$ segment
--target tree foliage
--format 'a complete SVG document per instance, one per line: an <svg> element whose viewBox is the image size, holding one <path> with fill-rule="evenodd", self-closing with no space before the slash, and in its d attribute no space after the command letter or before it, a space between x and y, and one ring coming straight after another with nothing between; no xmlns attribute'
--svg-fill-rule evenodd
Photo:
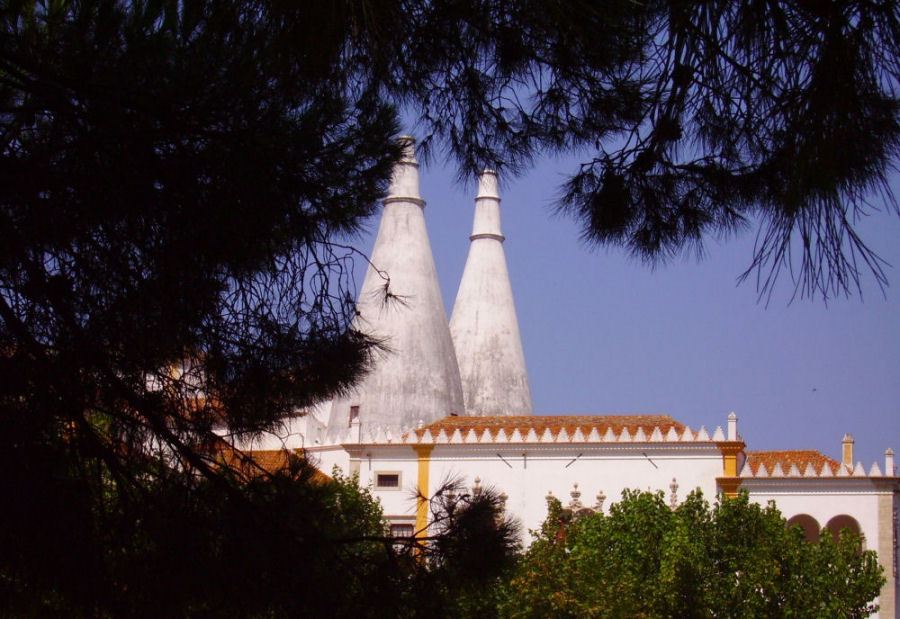
<svg viewBox="0 0 900 619"><path fill-rule="evenodd" d="M746 494L717 503L711 508L696 491L673 511L665 504L662 493L627 491L610 512L570 517L556 500L551 501L549 514L505 592L500 614L509 617L853 617L865 618L878 609L873 603L885 581L874 551L863 551L860 537L845 530L836 542L831 535L823 535L819 543L807 543L798 527L789 527L774 505L764 508L750 502Z"/></svg>
<svg viewBox="0 0 900 619"><path fill-rule="evenodd" d="M0 588L18 604L79 609L85 614L132 612L139 579L113 565L140 562L142 543L150 546L159 574L178 548L200 548L202 556L228 558L205 534L190 542L198 527L235 534L275 502L301 509L303 491L321 515L327 496L222 472L214 426L245 436L274 428L283 417L351 386L367 368L374 342L350 328L355 311L350 270L355 252L334 242L373 213L399 152L396 138L401 110L418 120L424 153L448 152L465 176L488 166L517 173L542 152L582 151L588 159L567 185L561 206L584 222L587 239L624 245L651 260L757 219L764 225L756 261L765 282L800 249L799 290L828 295L853 289L862 259L881 278L878 262L852 230L853 216L864 210L873 191L886 192L885 175L897 152L898 10L895 2L583 2L367 1L279 3L255 1L11 0L0 5L0 442L0 496L16 498L0 515ZM295 535L283 548L322 549L287 525L253 528L253 536ZM281 548L272 537L236 546L259 553L256 566ZM207 607L174 582L171 603L182 609ZM147 603L166 597L143 588Z"/></svg>
<svg viewBox="0 0 900 619"><path fill-rule="evenodd" d="M429 500L429 529L420 532L411 548L424 568L418 572L416 610L420 617L446 617L480 619L498 616L498 594L514 566L521 546L520 526L517 519L506 513L505 498L494 488L477 487L470 491L456 478L443 482L432 497L419 496L416 500Z"/></svg>
<svg viewBox="0 0 900 619"><path fill-rule="evenodd" d="M759 224L756 253L747 274L758 273L761 292L770 292L782 268L790 270L798 293L826 296L854 291L867 269L884 282L880 261L853 229L858 217L881 208L899 212L887 180L900 148L897 89L900 79L900 10L896 2L719 1L696 3L621 0L612 2L432 2L417 11L400 10L388 16L407 36L396 39L395 85L418 114L429 145L449 150L469 174L484 165L518 171L538 153L577 151L586 159L563 188L560 208L580 220L588 243L621 245L642 259L657 261L691 247L701 250L704 238Z"/></svg>

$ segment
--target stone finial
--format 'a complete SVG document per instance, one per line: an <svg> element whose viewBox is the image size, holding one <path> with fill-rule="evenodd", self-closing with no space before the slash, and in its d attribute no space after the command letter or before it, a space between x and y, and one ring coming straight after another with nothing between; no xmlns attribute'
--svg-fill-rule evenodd
<svg viewBox="0 0 900 619"><path fill-rule="evenodd" d="M885 476L892 477L896 475L896 471L894 461L894 453L893 449L889 448L885 451L885 468L884 472Z"/></svg>
<svg viewBox="0 0 900 619"><path fill-rule="evenodd" d="M842 440L842 464L849 469L852 470L854 466L854 438L849 434L845 434Z"/></svg>
<svg viewBox="0 0 900 619"><path fill-rule="evenodd" d="M576 481L573 485L573 490L570 492L571 500L568 507L573 511L576 511L582 508L583 506L580 500L581 493L578 489L578 485Z"/></svg>
<svg viewBox="0 0 900 619"><path fill-rule="evenodd" d="M421 203L421 196L419 190L418 163L415 156L415 138L407 135L398 139L402 149L401 158L393 172L387 198L389 200L397 200L402 199Z"/></svg>
<svg viewBox="0 0 900 619"><path fill-rule="evenodd" d="M498 496L499 506L501 511L505 511L508 499L508 495L504 492L500 492L502 493Z"/></svg>
<svg viewBox="0 0 900 619"><path fill-rule="evenodd" d="M673 510L677 507L677 491L679 486L674 476L671 483L669 486L671 492L670 495L670 508Z"/></svg>
<svg viewBox="0 0 900 619"><path fill-rule="evenodd" d="M500 199L498 178L496 170L486 169L479 175L478 192L477 190L476 200L482 198Z"/></svg>
<svg viewBox="0 0 900 619"><path fill-rule="evenodd" d="M545 496L545 501L549 503L550 502L555 498L554 494L553 494L552 490L548 490L548 492Z"/></svg>
<svg viewBox="0 0 900 619"><path fill-rule="evenodd" d="M602 489L601 489L596 496L596 506L595 511L602 513L605 500L607 498L605 494Z"/></svg>
<svg viewBox="0 0 900 619"><path fill-rule="evenodd" d="M737 424L738 418L735 412L733 411L728 414L727 433L727 440L732 441L738 440Z"/></svg>
<svg viewBox="0 0 900 619"><path fill-rule="evenodd" d="M476 476L474 480L474 484L472 490L473 496L477 497L481 495L483 491L481 484L481 478Z"/></svg>

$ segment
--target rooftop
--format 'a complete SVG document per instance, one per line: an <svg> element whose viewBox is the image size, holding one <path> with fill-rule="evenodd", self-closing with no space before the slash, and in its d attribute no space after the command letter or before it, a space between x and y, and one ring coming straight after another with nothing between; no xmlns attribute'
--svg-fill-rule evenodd
<svg viewBox="0 0 900 619"><path fill-rule="evenodd" d="M253 450L238 451L229 446L222 449L220 455L223 464L251 478L274 473L287 469L291 463L292 457L304 458L303 449ZM332 478L312 466L311 480L319 483L328 481Z"/></svg>
<svg viewBox="0 0 900 619"><path fill-rule="evenodd" d="M821 475L823 467L827 465L832 475L837 475L841 463L815 450L779 450L777 451L746 451L746 466L749 466L754 476L758 475L761 466L765 466L767 473L771 474L776 465L780 465L783 472L787 473L793 464L801 473L805 471L808 465L811 465L817 475Z"/></svg>
<svg viewBox="0 0 900 619"><path fill-rule="evenodd" d="M633 436L640 427L648 435L657 427L663 434L672 429L681 434L686 426L665 414L651 415L564 415L550 416L538 415L516 416L449 416L414 431L420 439L428 429L434 437L443 429L448 435L458 429L464 433L473 430L479 434L488 429L493 435L501 429L508 435L517 429L524 435L532 428L539 435L549 429L554 436L564 429L570 437L578 428L586 436L595 428L601 435L611 429L618 436L625 428Z"/></svg>

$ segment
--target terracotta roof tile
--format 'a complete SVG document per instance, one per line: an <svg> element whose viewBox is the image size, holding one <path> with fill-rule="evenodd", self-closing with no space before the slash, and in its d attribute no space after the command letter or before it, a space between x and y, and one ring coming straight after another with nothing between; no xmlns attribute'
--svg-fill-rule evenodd
<svg viewBox="0 0 900 619"><path fill-rule="evenodd" d="M434 437L443 429L448 435L458 429L464 434L471 430L479 434L490 428L492 435L502 429L509 435L517 428L524 436L532 427L539 436L548 428L554 437L564 428L570 436L579 428L586 437L595 427L601 435L611 428L617 435L626 427L632 436L641 427L648 436L657 426L664 435L673 427L679 434L684 431L685 426L668 415L657 414L655 415L569 415L547 416L541 415L519 416L449 416L414 431L421 438L427 429Z"/></svg>
<svg viewBox="0 0 900 619"><path fill-rule="evenodd" d="M302 457L304 452L300 449L290 450L283 449L277 450L264 450L238 451L230 448L222 449L221 455L224 464L252 477L266 473L274 473L287 467L290 461L290 456L294 455ZM329 481L331 478L316 468L311 479L317 482Z"/></svg>
<svg viewBox="0 0 900 619"><path fill-rule="evenodd" d="M841 463L815 450L781 450L779 451L745 451L747 462L755 476L758 472L760 465L764 465L770 475L776 464L780 464L782 469L786 473L793 464L802 472L811 463L817 474L821 474L823 465L829 465L832 474L837 474Z"/></svg>

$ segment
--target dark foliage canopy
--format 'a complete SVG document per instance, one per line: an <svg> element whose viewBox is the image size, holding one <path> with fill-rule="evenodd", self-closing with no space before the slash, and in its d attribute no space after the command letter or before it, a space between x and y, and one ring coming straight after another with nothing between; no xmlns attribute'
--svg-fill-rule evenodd
<svg viewBox="0 0 900 619"><path fill-rule="evenodd" d="M900 69L900 9L895 2L632 2L349 0L345 2L13 0L0 5L0 496L11 499L0 513L0 587L7 598L49 609L77 608L86 614L139 613L109 600L158 600L145 573L120 568L147 559L145 542L158 550L158 574L179 548L220 576L233 555L220 552L222 538L258 553L259 567L287 534L316 558L324 552L311 538L328 493L293 500L294 486L223 472L213 426L244 435L273 428L280 419L350 386L366 368L373 342L351 328L354 292L349 272L355 252L334 242L374 212L398 154L400 112L418 118L423 154L447 153L467 176L487 166L518 173L544 152L584 152L586 161L565 187L560 207L582 221L589 242L619 244L649 260L662 258L758 220L762 226L754 266L765 291L783 266L791 267L799 292L826 296L852 291L867 266L882 281L880 263L853 231L854 219L880 194L896 210L885 180L898 151L897 80ZM233 510L251 520L274 504L315 514L294 529L220 520ZM247 590L248 601L271 596L278 579ZM190 542L199 528L229 536ZM321 533L324 539L355 536L346 530ZM202 603L181 600L179 613Z"/></svg>

